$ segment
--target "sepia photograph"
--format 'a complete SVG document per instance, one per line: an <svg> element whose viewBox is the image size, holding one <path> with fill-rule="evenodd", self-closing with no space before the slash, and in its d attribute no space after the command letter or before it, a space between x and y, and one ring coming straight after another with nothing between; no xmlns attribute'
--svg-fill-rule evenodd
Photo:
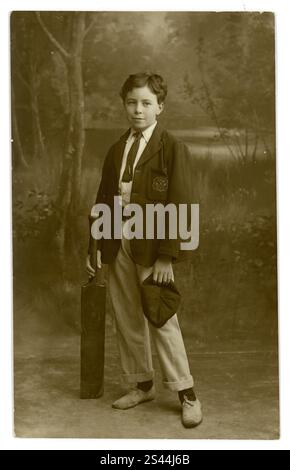
<svg viewBox="0 0 290 470"><path fill-rule="evenodd" d="M13 336L14 434L19 438L278 440L280 435L279 407L277 259L275 64L275 13L268 11L12 11L10 17L10 44L13 276Z"/></svg>

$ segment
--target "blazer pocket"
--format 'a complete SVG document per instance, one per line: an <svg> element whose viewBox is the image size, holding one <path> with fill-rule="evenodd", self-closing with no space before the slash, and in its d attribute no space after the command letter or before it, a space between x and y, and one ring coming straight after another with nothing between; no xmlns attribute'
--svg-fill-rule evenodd
<svg viewBox="0 0 290 470"><path fill-rule="evenodd" d="M168 176L164 172L159 170L151 169L150 178L149 176L148 193L148 198L155 201L165 201L167 200L168 192Z"/></svg>

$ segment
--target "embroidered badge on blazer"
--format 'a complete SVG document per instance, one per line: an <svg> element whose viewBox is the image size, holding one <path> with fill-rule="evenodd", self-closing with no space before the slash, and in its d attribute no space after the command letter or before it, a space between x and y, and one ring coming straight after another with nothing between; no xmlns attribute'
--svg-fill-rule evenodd
<svg viewBox="0 0 290 470"><path fill-rule="evenodd" d="M153 178L152 185L152 189L160 192L165 191L167 190L168 186L168 178L165 176L157 176Z"/></svg>

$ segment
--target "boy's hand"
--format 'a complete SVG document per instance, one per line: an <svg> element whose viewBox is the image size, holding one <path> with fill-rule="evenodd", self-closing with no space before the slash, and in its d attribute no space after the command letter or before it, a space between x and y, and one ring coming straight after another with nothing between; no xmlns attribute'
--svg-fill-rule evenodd
<svg viewBox="0 0 290 470"><path fill-rule="evenodd" d="M91 262L91 258L90 254L88 254L86 260L86 270L88 274L90 277L94 277L95 275L95 269L92 267ZM100 270L102 266L101 259L101 251L99 250L97 250L97 266Z"/></svg>
<svg viewBox="0 0 290 470"><path fill-rule="evenodd" d="M173 278L172 260L170 256L162 255L160 255L154 264L153 269L153 281L159 284L159 285L164 284L169 284L170 281L173 281L174 277Z"/></svg>

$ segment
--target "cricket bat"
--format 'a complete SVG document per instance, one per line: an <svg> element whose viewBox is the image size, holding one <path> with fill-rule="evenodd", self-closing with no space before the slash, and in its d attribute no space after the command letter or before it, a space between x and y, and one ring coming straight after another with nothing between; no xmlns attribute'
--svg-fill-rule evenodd
<svg viewBox="0 0 290 470"><path fill-rule="evenodd" d="M80 398L87 399L102 397L104 390L104 362L105 340L105 323L106 301L106 287L104 281L104 270L96 267L96 240L92 242L93 247L91 257L92 264L96 271L95 277L91 278L81 289L81 366L80 389Z"/></svg>

